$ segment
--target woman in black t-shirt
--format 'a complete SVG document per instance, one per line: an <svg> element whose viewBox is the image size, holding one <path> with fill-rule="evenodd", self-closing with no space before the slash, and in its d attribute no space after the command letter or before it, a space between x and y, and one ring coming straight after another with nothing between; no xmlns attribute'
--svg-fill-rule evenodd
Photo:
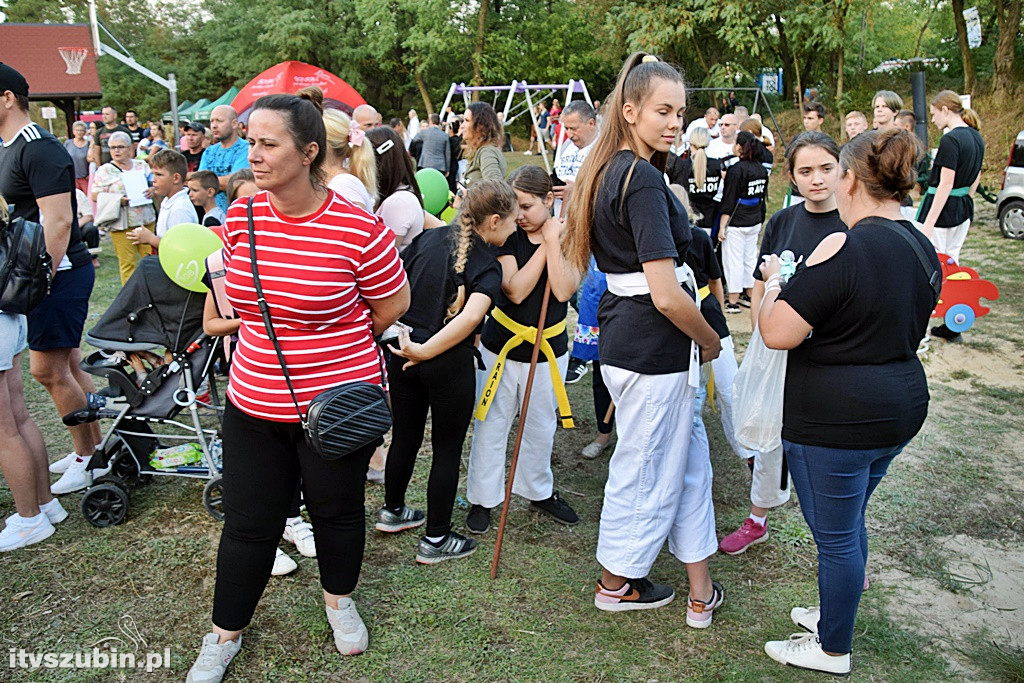
<svg viewBox="0 0 1024 683"><path fill-rule="evenodd" d="M540 166L527 165L516 170L509 179L518 199L517 229L496 252L502 271L502 294L484 325L480 341L480 353L489 374L481 388L467 473L466 497L471 505L467 517L467 528L474 533L484 533L489 529L491 509L503 503L505 491L504 472L509 432L525 392L536 331L545 292L550 284L550 297L543 324L544 332L533 383L512 492L531 501L531 507L547 514L562 524L575 525L580 519L553 489L551 457L556 426L556 410L562 414L563 427L573 426L563 380L569 360L565 327L567 303L578 288L581 276L566 263L560 252L561 221L550 215L554 200L551 178Z"/></svg>
<svg viewBox="0 0 1024 683"><path fill-rule="evenodd" d="M474 334L501 291L501 270L489 245L502 245L515 228L516 205L514 191L502 180L482 180L466 191L455 225L425 231L415 238L402 255L412 292L412 304L400 321L403 325L388 368L391 402L395 408L392 440L385 468L385 506L378 511L376 530L393 533L427 524L426 533L418 545L416 561L425 565L467 556L476 550L476 542L451 531L451 516L458 483L462 451L472 413L475 391L475 361ZM427 493L428 514L406 507L405 495L423 439L428 408L432 417L432 464Z"/></svg>
<svg viewBox="0 0 1024 683"><path fill-rule="evenodd" d="M717 159L712 159L707 156L706 149L712 138L707 128L696 127L689 136L690 154L688 158L681 160L678 177L672 179L672 183L677 183L685 189L692 208L700 216L693 222L710 234L720 205L715 199L720 189L722 178L721 162Z"/></svg>
<svg viewBox="0 0 1024 683"><path fill-rule="evenodd" d="M916 161L920 146L915 136L901 129L863 132L847 144L840 153L840 179L836 195L840 215L851 230L827 236L784 287L780 283L778 255L773 255L762 271L767 283L757 323L768 348L789 349L784 395L782 441L803 514L817 545L820 608L793 608L791 620L812 633L764 645L767 654L781 663L836 674L849 674L854 623L863 585L868 546L864 518L867 502L893 459L918 432L926 417L929 398L925 372L915 352L936 299L929 280L940 268L928 239L901 216L900 201L914 185Z"/></svg>
<svg viewBox="0 0 1024 683"><path fill-rule="evenodd" d="M761 163L763 144L749 131L739 131L736 140L736 148L739 161L730 167L725 175L723 194L720 204L721 216L719 220L718 240L722 242L723 268L728 294L725 313L740 313L740 293L746 291L749 302L749 291L754 285L752 274L757 258L757 238L765 217L768 180L768 173Z"/></svg>
<svg viewBox="0 0 1024 683"><path fill-rule="evenodd" d="M567 260L582 273L592 252L601 271L607 274L608 289L599 306L601 371L616 408L617 445L609 466L596 555L604 570L596 588L595 607L608 611L658 608L674 600L672 587L653 584L646 577L667 538L671 552L685 564L691 584L686 623L699 629L710 625L713 611L722 601L722 587L711 581L707 560L717 547L711 491L710 457L692 429L692 408L701 359L710 360L721 350L717 333L705 322L695 301L696 291L692 271L684 262L691 238L686 212L666 186L663 175L667 155L681 124L686 99L681 74L652 56L634 52L622 67L599 138L580 171L569 207L568 226L563 248Z"/></svg>

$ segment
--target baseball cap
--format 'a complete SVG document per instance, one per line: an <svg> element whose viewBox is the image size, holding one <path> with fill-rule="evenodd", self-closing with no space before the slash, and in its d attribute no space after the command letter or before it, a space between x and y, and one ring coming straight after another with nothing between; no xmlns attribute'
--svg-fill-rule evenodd
<svg viewBox="0 0 1024 683"><path fill-rule="evenodd" d="M0 93L9 90L17 95L27 97L29 93L29 87L27 82L20 72L6 64L0 62Z"/></svg>
<svg viewBox="0 0 1024 683"><path fill-rule="evenodd" d="M198 122L190 122L186 123L184 127L186 131L191 130L205 134L206 130L202 124Z"/></svg>

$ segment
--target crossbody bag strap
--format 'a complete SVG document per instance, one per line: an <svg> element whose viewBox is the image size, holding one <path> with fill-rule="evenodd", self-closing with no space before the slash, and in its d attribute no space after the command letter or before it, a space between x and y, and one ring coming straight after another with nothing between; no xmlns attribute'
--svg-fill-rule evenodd
<svg viewBox="0 0 1024 683"><path fill-rule="evenodd" d="M254 197L250 197L247 202L248 240L249 240L251 269L257 296L257 301L268 336L273 345L283 371L286 382L300 421L304 429L308 426L295 394L285 360L274 330L268 305L264 297L258 273L256 254L253 213L253 205Z"/></svg>
<svg viewBox="0 0 1024 683"><path fill-rule="evenodd" d="M893 221L869 218L860 222L872 224L870 225L882 226L899 235L911 246L928 279L928 283L933 292L933 305L938 301L942 287L942 280L941 269L935 270L923 247L916 239L905 230L893 225Z"/></svg>

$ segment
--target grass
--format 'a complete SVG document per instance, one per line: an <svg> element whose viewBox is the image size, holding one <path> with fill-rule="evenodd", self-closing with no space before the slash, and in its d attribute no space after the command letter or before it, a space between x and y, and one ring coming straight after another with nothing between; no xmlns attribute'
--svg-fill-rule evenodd
<svg viewBox="0 0 1024 683"><path fill-rule="evenodd" d="M338 657L324 616L315 561L296 556L301 569L289 577L271 579L228 678L233 681L536 681L822 681L822 675L782 668L763 654L763 642L793 633L788 609L817 602L816 553L796 502L771 513L772 539L737 557L713 556L711 573L726 586L727 600L707 632L686 628L684 601L654 612L611 615L595 611L591 595L599 569L594 554L608 457L585 461L577 454L596 431L588 380L568 387L578 429L557 433L552 462L558 488L584 521L575 528L562 528L513 501L498 580L488 578L495 533L482 537L480 551L466 560L426 568L414 564L415 535L386 536L372 531L371 517L384 498L381 486L367 487L367 547L357 601L371 633L371 647L362 657ZM115 528L92 529L77 510L78 494L63 497L71 516L46 543L0 557L0 630L4 646L41 651L84 651L103 638L119 635L118 620L129 614L146 643L142 651L171 649L171 668L144 677L115 671L63 670L3 670L0 679L16 681L181 680L194 658L201 635L208 631L220 526L201 509L201 482L165 479L133 490L128 522ZM985 573L954 570L936 540L958 533L1019 546L1024 537L1024 497L1006 462L1016 462L1017 421L1024 396L1019 390L985 381L972 367L931 377L932 413L922 433L892 465L868 512L873 556L868 575L883 561L952 592L977 591ZM891 610L901 588L873 578L858 615L853 681L949 681L962 679L933 634ZM1021 244L998 239L989 215L969 239L964 259L988 262L1005 295L965 338L972 349L989 354L1021 347ZM715 473L714 496L720 537L734 529L749 511L749 472L727 446L717 416L705 412ZM1020 680L1020 651L1005 650L1005 662L974 640L958 641L957 665L972 670L972 680ZM53 458L70 450L70 441L43 389L28 378L26 388L31 410L42 429ZM114 258L108 250L98 274L90 326L119 289ZM687 589L683 567L665 551L652 570L651 579L672 583L681 597ZM422 454L409 490L409 504L424 507L429 456ZM9 491L0 486L0 513L10 514L13 506ZM773 179L771 207L779 206L784 184ZM511 153L508 169L539 160ZM465 508L455 510L456 527L463 526Z"/></svg>

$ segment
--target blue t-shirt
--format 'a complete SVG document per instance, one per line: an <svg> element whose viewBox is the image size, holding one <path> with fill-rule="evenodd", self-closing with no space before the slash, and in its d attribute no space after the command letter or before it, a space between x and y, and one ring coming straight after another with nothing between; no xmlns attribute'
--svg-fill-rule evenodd
<svg viewBox="0 0 1024 683"><path fill-rule="evenodd" d="M220 143L214 144L204 150L198 170L210 170L219 177L226 176L239 170L249 167L247 156L249 146L246 140L239 138L234 144L225 149ZM225 212L228 207L228 199L225 192L221 191L216 194L217 205Z"/></svg>

